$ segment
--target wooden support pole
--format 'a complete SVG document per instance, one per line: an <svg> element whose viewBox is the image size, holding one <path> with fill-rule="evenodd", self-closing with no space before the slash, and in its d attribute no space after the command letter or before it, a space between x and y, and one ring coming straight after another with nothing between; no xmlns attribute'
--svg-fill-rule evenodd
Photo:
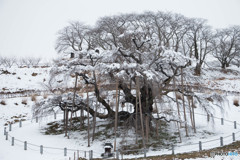
<svg viewBox="0 0 240 160"><path fill-rule="evenodd" d="M141 125L142 135L143 147L146 148L145 140L144 131L143 118L142 111L141 100L141 96L139 90L140 90L139 83L139 79L137 79L138 91L138 95L137 93L139 101L140 116Z"/></svg>
<svg viewBox="0 0 240 160"><path fill-rule="evenodd" d="M185 107L185 103L184 94L182 94L182 99L183 105L184 115L185 127L186 135L188 138L188 133L187 122L186 111ZM183 79L183 70L181 67L181 77L182 91L184 93Z"/></svg>
<svg viewBox="0 0 240 160"><path fill-rule="evenodd" d="M87 110L88 114L87 112L88 122L88 126L87 130L88 134L88 147L90 147L90 122L89 117L90 119L89 114L89 95L88 86L88 82L87 85Z"/></svg>
<svg viewBox="0 0 240 160"><path fill-rule="evenodd" d="M194 104L193 95L191 98L192 103L191 107L192 105L192 111L193 121L194 129L194 133L196 133L196 128L195 117L194 108Z"/></svg>
<svg viewBox="0 0 240 160"><path fill-rule="evenodd" d="M92 137L92 141L94 141L95 137L96 123L96 115L98 107L98 102L96 102L95 111L93 119L93 132L91 133L93 133Z"/></svg>
<svg viewBox="0 0 240 160"><path fill-rule="evenodd" d="M138 86L136 83L136 103L135 101L136 105L135 108L136 106L135 113L135 128L136 138L136 142L134 143L138 144ZM135 78L138 79L138 77Z"/></svg>
<svg viewBox="0 0 240 160"><path fill-rule="evenodd" d="M114 151L116 151L116 144L117 130L118 116L119 103L118 94L118 84L119 82L117 77L116 82L116 101L115 116L115 123L114 132L115 136L114 143Z"/></svg>

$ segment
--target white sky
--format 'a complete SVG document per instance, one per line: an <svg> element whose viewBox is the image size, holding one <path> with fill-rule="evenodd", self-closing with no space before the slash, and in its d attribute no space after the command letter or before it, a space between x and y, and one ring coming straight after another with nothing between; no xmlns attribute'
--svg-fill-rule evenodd
<svg viewBox="0 0 240 160"><path fill-rule="evenodd" d="M175 13L180 13L188 17L196 17L208 19L209 24L216 28L220 28L227 27L231 25L240 25L240 0L144 0L146 1L140 0L0 0L0 56L14 56L23 57L30 56L46 58L52 58L57 56L57 55L54 49L54 45L57 31L67 25L70 20L78 20L90 24L94 24L99 17L121 13L125 13L149 11L171 11Z"/></svg>

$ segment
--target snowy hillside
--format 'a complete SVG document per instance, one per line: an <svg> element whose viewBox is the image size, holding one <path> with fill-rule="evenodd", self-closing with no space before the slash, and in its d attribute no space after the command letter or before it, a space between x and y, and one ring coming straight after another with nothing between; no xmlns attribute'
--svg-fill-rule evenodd
<svg viewBox="0 0 240 160"><path fill-rule="evenodd" d="M0 99L6 104L0 104L0 123L2 127L10 122L14 123L13 128L9 135L13 136L17 139L31 143L35 145L53 147L62 149L62 150L56 151L48 149L45 149L43 155L39 154L38 148L30 145L27 151L23 151L23 144L16 141L14 147L10 146L10 142L5 141L5 137L1 134L1 144L0 159L7 160L18 158L29 160L33 158L37 160L48 159L68 159L63 156L63 148L65 147L73 149L78 150L80 150L80 156L84 157L84 151L94 150L94 157L99 157L103 150L104 141L100 140L92 143L90 148L86 148L87 142L85 137L77 132L73 132L70 139L64 138L63 134L56 136L43 134L43 130L49 122L54 121L53 115L42 119L38 124L35 123L35 119L32 119L32 105L41 99L44 95L38 96L33 99L33 97L8 98ZM221 94L227 94L227 99L224 103L224 112L219 108L214 108L214 117L223 117L228 120L235 121L240 121L239 116L240 109L233 105L233 102L240 99L238 92L240 85L240 75L239 71L230 69L226 73L218 69L214 69L204 68L202 78L207 83L203 86L214 90L208 91L207 95L215 90ZM15 92L27 90L45 90L42 84L47 84L50 68L12 68L8 70L9 74L1 74L0 77L3 81L1 81L1 92ZM198 133L196 137L190 137L186 139L184 137L184 143L178 145L191 145L188 147L176 147L175 153L179 153L198 149L198 140L207 141L213 139L218 139L219 136L226 136L231 135L233 128L233 124L226 122L224 128L220 125L220 121L216 119L215 120L216 125L212 129L212 123L207 123L205 116L197 115L196 122ZM168 150L156 151L149 151L146 155L159 155L168 153L171 154L171 150L167 149ZM203 145L205 149L214 147L214 146L218 147L218 141L213 141L213 143L208 143L208 146ZM18 127L20 119L24 120L22 129ZM202 109L198 108L194 111L197 113L202 113ZM73 151L69 151L68 156L73 157L74 153ZM18 154L6 154L9 150L13 151ZM224 142L224 144L231 143L231 138ZM131 158L138 157L137 155L125 156ZM62 119L61 113L57 117L58 119ZM117 140L122 142L122 137ZM192 148L191 144L196 144L196 145ZM108 140L113 142L113 138ZM97 131L102 130L99 127ZM236 136L240 136L240 134L236 134ZM230 91L236 91L233 93ZM212 133L209 136L208 133Z"/></svg>

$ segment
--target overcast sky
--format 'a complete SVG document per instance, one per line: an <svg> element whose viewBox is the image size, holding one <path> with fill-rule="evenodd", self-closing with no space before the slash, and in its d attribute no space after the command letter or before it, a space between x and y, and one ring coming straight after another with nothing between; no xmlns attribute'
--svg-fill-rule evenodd
<svg viewBox="0 0 240 160"><path fill-rule="evenodd" d="M215 28L220 28L227 27L231 25L240 25L240 0L144 0L146 1L140 0L0 0L0 56L14 56L23 57L30 56L46 58L52 58L57 56L54 46L57 31L67 25L69 21L78 20L88 24L93 25L99 17L121 13L128 13L135 12L139 13L145 11L170 11L176 13L180 13L188 17L196 17L208 19L209 24Z"/></svg>

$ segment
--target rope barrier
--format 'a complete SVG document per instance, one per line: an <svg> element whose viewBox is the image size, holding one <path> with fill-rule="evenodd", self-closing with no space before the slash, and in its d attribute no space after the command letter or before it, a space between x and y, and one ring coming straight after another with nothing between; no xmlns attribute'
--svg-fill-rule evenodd
<svg viewBox="0 0 240 160"><path fill-rule="evenodd" d="M218 138L210 140L200 142L205 145L203 146L205 147L212 147L213 145L213 144L209 145L206 146L206 144L210 144L208 143L217 141L214 144L215 145L213 146L218 145L219 147L220 139ZM63 152L57 153L52 153L47 151L46 149L59 150L64 151L64 148L60 148L54 147L43 146L44 150L44 153L55 154L63 154ZM135 152L135 151L139 152L144 152L144 149L133 149L129 150L120 150L118 151L122 153L131 152ZM37 116L30 118L29 118L24 121L27 121L31 120L31 122L37 118L45 118L54 115L48 114L50 115L46 115L37 117ZM14 145L21 146L23 147L25 141L24 141L17 139L14 138L15 143L14 144ZM199 143L192 143L190 144L174 145L174 147L178 147L189 146L199 145ZM91 150L87 151L76 149L67 149L68 155L70 151L71 152L91 152L89 151ZM40 151L35 149L34 149L28 146L39 147L41 146L31 143L27 143L28 147L27 148L34 151ZM240 139L240 130L236 132L235 133L236 141L239 137ZM224 119L225 122L234 123L235 121L228 120ZM216 117L214 116L210 116L215 119L221 120L223 118ZM201 113L195 113L196 115L207 116L209 116ZM224 139L232 137L232 134L223 137ZM10 138L13 137L13 136L8 133L9 138L8 139L9 142L11 142ZM94 155L99 154L99 155L102 153L94 152ZM176 112L177 114L177 111L173 110L169 111L172 112ZM23 145L21 145L15 142L19 142L23 144ZM238 123L235 124L238 126L240 126L240 124ZM197 150L200 148L197 148L193 150ZM29 123L28 125L32 124L33 123ZM170 112L167 110L166 110L166 111ZM60 114L58 113L57 113L58 115ZM186 112L189 113L191 112ZM163 110L162 112L164 112ZM181 112L183 112L182 110ZM22 122L24 122L23 120Z"/></svg>

